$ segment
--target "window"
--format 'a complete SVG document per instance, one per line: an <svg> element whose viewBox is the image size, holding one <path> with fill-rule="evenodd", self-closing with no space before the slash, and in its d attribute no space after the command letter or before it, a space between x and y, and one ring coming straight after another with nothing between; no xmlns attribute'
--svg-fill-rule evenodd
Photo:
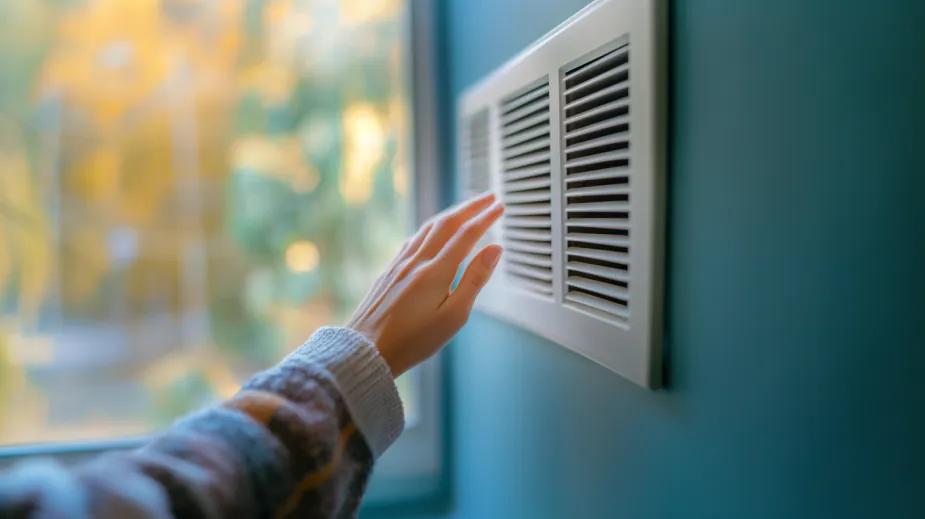
<svg viewBox="0 0 925 519"><path fill-rule="evenodd" d="M0 445L100 441L145 436L185 413L232 394L249 375L276 362L323 324L343 322L412 227L421 197L414 194L409 2L405 0L78 0L12 0L0 8ZM411 436L423 434L436 446L436 404L420 400L440 378L432 365L399 380Z"/></svg>

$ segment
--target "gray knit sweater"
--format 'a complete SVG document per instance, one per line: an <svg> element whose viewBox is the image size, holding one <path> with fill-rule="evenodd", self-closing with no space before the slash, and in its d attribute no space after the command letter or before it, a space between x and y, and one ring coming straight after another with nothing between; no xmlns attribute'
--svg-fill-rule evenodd
<svg viewBox="0 0 925 519"><path fill-rule="evenodd" d="M139 450L108 454L75 468L65 468L52 461L31 461L0 477L0 517L134 518L216 517L355 517L374 460L394 441L403 429L403 409L390 370L374 346L360 334L345 328L324 328L277 366L252 378L234 398L217 406L184 418Z"/></svg>

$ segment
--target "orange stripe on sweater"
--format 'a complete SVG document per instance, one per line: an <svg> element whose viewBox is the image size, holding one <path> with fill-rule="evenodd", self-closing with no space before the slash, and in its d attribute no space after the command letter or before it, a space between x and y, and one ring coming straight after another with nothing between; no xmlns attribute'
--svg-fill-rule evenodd
<svg viewBox="0 0 925 519"><path fill-rule="evenodd" d="M299 482L278 513L276 517L284 517L295 511L300 503L305 493L321 485L330 479L340 464L347 445L351 437L356 431L355 425L351 422L344 427L340 432L335 450L330 461L318 470L308 474Z"/></svg>
<svg viewBox="0 0 925 519"><path fill-rule="evenodd" d="M225 405L243 412L249 415L256 421L264 425L268 424L280 407L286 404L286 400L278 395L267 392L249 390L240 392L231 399Z"/></svg>

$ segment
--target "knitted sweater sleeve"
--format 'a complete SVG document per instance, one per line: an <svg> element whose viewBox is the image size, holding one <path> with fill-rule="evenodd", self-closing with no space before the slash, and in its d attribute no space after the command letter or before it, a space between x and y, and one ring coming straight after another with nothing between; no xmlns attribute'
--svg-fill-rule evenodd
<svg viewBox="0 0 925 519"><path fill-rule="evenodd" d="M252 378L233 399L185 418L138 450L108 454L76 467L64 467L52 461L29 461L0 477L0 517L352 517L356 514L373 462L397 438L403 427L403 409L389 369L369 340L347 328L324 328L277 366Z"/></svg>

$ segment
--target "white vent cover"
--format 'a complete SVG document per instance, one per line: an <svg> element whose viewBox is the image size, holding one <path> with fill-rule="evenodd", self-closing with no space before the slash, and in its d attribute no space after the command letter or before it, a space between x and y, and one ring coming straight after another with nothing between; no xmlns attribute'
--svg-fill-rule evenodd
<svg viewBox="0 0 925 519"><path fill-rule="evenodd" d="M467 92L459 100L462 193L467 196L490 187L506 202L506 214L490 237L506 246L502 267L479 298L479 308L553 340L646 387L657 388L660 383L662 260L664 221L666 7L664 0L602 0L595 2Z"/></svg>

